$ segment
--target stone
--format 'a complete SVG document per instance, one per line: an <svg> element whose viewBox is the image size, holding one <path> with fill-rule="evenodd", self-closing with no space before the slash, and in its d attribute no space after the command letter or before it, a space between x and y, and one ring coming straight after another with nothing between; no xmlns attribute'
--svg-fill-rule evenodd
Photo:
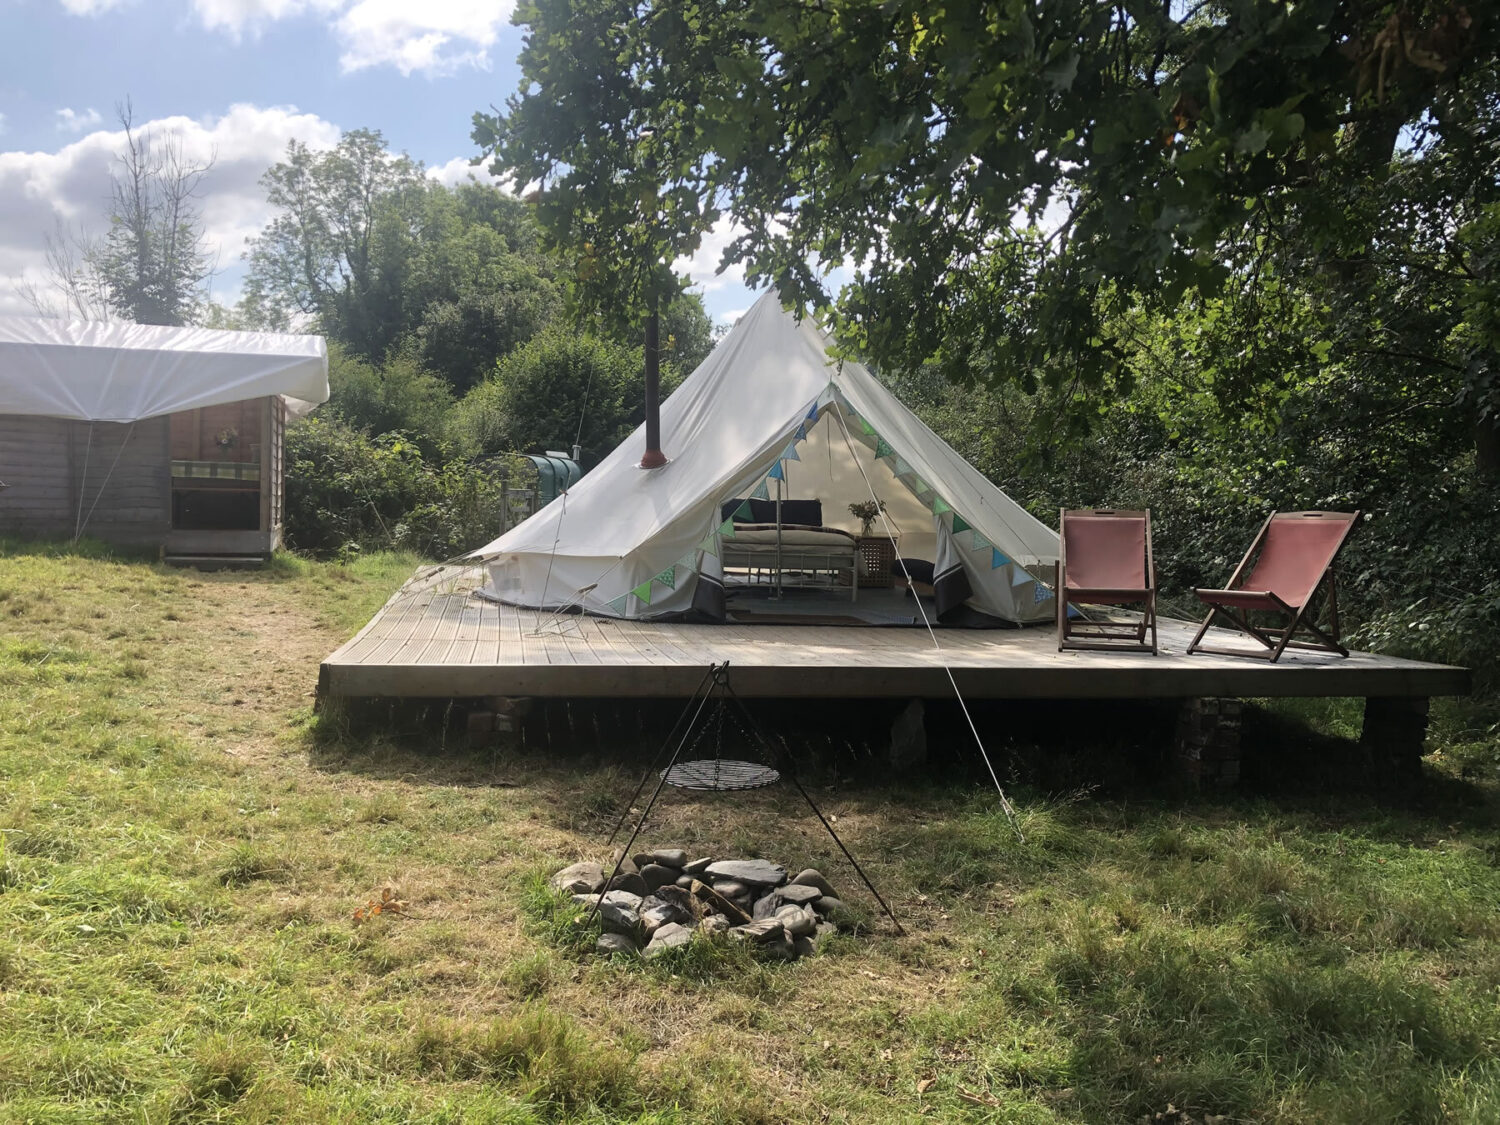
<svg viewBox="0 0 1500 1125"><path fill-rule="evenodd" d="M793 947L797 957L799 958L811 956L817 951L817 945L809 936L798 936L793 941Z"/></svg>
<svg viewBox="0 0 1500 1125"><path fill-rule="evenodd" d="M709 875L716 880L720 878L734 880L753 887L777 887L786 881L786 869L780 865L759 859L731 860L719 861L709 865L706 870Z"/></svg>
<svg viewBox="0 0 1500 1125"><path fill-rule="evenodd" d="M760 947L762 954L773 959L792 961L798 957L793 940L783 934Z"/></svg>
<svg viewBox="0 0 1500 1125"><path fill-rule="evenodd" d="M642 876L636 873L620 873L609 883L609 890L622 890L644 898L650 890Z"/></svg>
<svg viewBox="0 0 1500 1125"><path fill-rule="evenodd" d="M814 932L808 939L816 948L820 948L829 938L838 934L838 927L830 923L824 922L819 922Z"/></svg>
<svg viewBox="0 0 1500 1125"><path fill-rule="evenodd" d="M751 914L753 919L758 920L774 916L780 908L786 904L777 891L773 892L755 900Z"/></svg>
<svg viewBox="0 0 1500 1125"><path fill-rule="evenodd" d="M684 865L683 870L685 874L689 875L702 876L713 861L712 857L704 857L694 860Z"/></svg>
<svg viewBox="0 0 1500 1125"><path fill-rule="evenodd" d="M635 855L631 857L633 866L637 871L641 870L653 862L649 854L644 852Z"/></svg>
<svg viewBox="0 0 1500 1125"><path fill-rule="evenodd" d="M792 884L815 887L823 896L837 897L837 893L822 874L815 869L805 869L790 881Z"/></svg>
<svg viewBox="0 0 1500 1125"><path fill-rule="evenodd" d="M675 884L661 886L654 893L655 897L663 901L675 904L690 915L693 913L692 898L691 894Z"/></svg>
<svg viewBox="0 0 1500 1125"><path fill-rule="evenodd" d="M639 914L633 909L606 902L602 902L598 910L602 928L607 931L634 935L640 924Z"/></svg>
<svg viewBox="0 0 1500 1125"><path fill-rule="evenodd" d="M847 911L846 905L836 897L825 895L823 897L813 902L812 906L816 913L825 917L841 914Z"/></svg>
<svg viewBox="0 0 1500 1125"><path fill-rule="evenodd" d="M721 914L712 914L704 917L698 924L698 930L703 933L712 936L728 932L732 926L730 920Z"/></svg>
<svg viewBox="0 0 1500 1125"><path fill-rule="evenodd" d="M730 934L738 939L751 941L756 944L764 944L777 940L785 940L785 928L779 920L774 918L768 918L732 928Z"/></svg>
<svg viewBox="0 0 1500 1125"><path fill-rule="evenodd" d="M697 880L695 875L685 873L676 880L675 886L690 890L693 883Z"/></svg>
<svg viewBox="0 0 1500 1125"><path fill-rule="evenodd" d="M607 932L600 935L596 942L595 952L603 956L608 956L619 954L634 955L639 952L637 945L631 937L624 934L612 932Z"/></svg>
<svg viewBox="0 0 1500 1125"><path fill-rule="evenodd" d="M653 895L643 901L640 912L641 923L648 936L662 925L669 923L691 925L694 919L692 910L685 901L674 899L666 899ZM674 887L661 890L678 890Z"/></svg>
<svg viewBox="0 0 1500 1125"><path fill-rule="evenodd" d="M598 863L580 862L563 869L552 877L551 884L554 888L569 894L589 894L596 893L603 887L605 876L602 866Z"/></svg>
<svg viewBox="0 0 1500 1125"><path fill-rule="evenodd" d="M642 896L626 890L613 890L605 892L602 901L635 910L639 910L643 900Z"/></svg>
<svg viewBox="0 0 1500 1125"><path fill-rule="evenodd" d="M908 772L921 766L927 761L928 749L924 721L925 709L922 700L913 698L892 725L888 762L896 773Z"/></svg>
<svg viewBox="0 0 1500 1125"><path fill-rule="evenodd" d="M808 936L814 932L817 922L816 914L804 907L796 905L787 905L775 912L774 917L781 921L788 935L793 938Z"/></svg>
<svg viewBox="0 0 1500 1125"><path fill-rule="evenodd" d="M692 896L714 910L727 916L734 924L741 924L753 921L748 913L739 906L737 902L720 894L715 890L699 881L695 880L691 890Z"/></svg>
<svg viewBox="0 0 1500 1125"><path fill-rule="evenodd" d="M751 892L745 884L734 880L724 879L722 880L711 880L711 884L714 890L725 897L735 899L742 898Z"/></svg>
<svg viewBox="0 0 1500 1125"><path fill-rule="evenodd" d="M624 874L639 874L639 866L629 857L624 857L620 863L619 873Z"/></svg>
<svg viewBox="0 0 1500 1125"><path fill-rule="evenodd" d="M660 886L674 884L678 876L678 870L659 864L649 863L641 869L640 876L643 879L648 892L655 892Z"/></svg>
<svg viewBox="0 0 1500 1125"><path fill-rule="evenodd" d="M693 933L692 928L673 923L666 923L659 927L653 935L643 954L648 959L654 958L667 949L685 945L691 940Z"/></svg>
<svg viewBox="0 0 1500 1125"><path fill-rule="evenodd" d="M817 899L824 893L815 886L793 883L778 888L775 893L781 897L783 901L800 905L805 905Z"/></svg>
<svg viewBox="0 0 1500 1125"><path fill-rule="evenodd" d="M687 862L687 854L683 849L669 848L654 850L648 854L652 862L661 865L674 868L680 871L684 869Z"/></svg>

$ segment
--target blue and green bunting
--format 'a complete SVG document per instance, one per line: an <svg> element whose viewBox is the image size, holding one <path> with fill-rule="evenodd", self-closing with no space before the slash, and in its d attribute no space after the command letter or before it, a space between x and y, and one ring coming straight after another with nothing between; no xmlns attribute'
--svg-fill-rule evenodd
<svg viewBox="0 0 1500 1125"><path fill-rule="evenodd" d="M800 461L800 456L796 448L795 440L786 447L779 460L784 461L789 460Z"/></svg>
<svg viewBox="0 0 1500 1125"><path fill-rule="evenodd" d="M1053 597L1053 593L1038 581L1035 586L1033 596L1034 604L1039 604Z"/></svg>
<svg viewBox="0 0 1500 1125"><path fill-rule="evenodd" d="M719 526L717 532L718 536L722 538L734 538L735 534L735 527L734 520L732 517L723 521Z"/></svg>
<svg viewBox="0 0 1500 1125"><path fill-rule="evenodd" d="M785 480L783 462L778 461L768 474L766 479ZM761 486L762 490L767 488L767 484L763 481Z"/></svg>
<svg viewBox="0 0 1500 1125"><path fill-rule="evenodd" d="M967 530L971 530L971 526L964 520L962 516L955 511L953 514L952 530L954 534Z"/></svg>
<svg viewBox="0 0 1500 1125"><path fill-rule="evenodd" d="M766 480L762 480L755 490L751 494L751 499L769 500L769 490ZM748 504L744 506L746 516L751 515Z"/></svg>
<svg viewBox="0 0 1500 1125"><path fill-rule="evenodd" d="M882 438L877 440L875 450L875 458L878 460L890 457L895 455L895 451L893 447Z"/></svg>
<svg viewBox="0 0 1500 1125"><path fill-rule="evenodd" d="M673 565L657 575L653 581L670 589L675 589L677 577L676 576L677 566Z"/></svg>
<svg viewBox="0 0 1500 1125"><path fill-rule="evenodd" d="M935 515L940 515L946 513L952 512L952 508L940 497L935 497L933 504L933 511Z"/></svg>
<svg viewBox="0 0 1500 1125"><path fill-rule="evenodd" d="M996 569L1007 564L1011 561L1007 556L997 549L992 548L991 568Z"/></svg>
<svg viewBox="0 0 1500 1125"><path fill-rule="evenodd" d="M649 579L633 589L630 593L634 596L641 602L648 605L650 604L652 595L652 580Z"/></svg>
<svg viewBox="0 0 1500 1125"><path fill-rule="evenodd" d="M753 518L753 509L747 499L733 514L730 521L725 521L732 523L733 520L740 520L744 522L750 522ZM759 498L768 498L762 489L762 494Z"/></svg>
<svg viewBox="0 0 1500 1125"><path fill-rule="evenodd" d="M977 551L992 547L992 543L976 529L971 529L971 549Z"/></svg>
<svg viewBox="0 0 1500 1125"><path fill-rule="evenodd" d="M626 602L629 596L628 593L611 600L607 603L610 609L619 614L624 614Z"/></svg>

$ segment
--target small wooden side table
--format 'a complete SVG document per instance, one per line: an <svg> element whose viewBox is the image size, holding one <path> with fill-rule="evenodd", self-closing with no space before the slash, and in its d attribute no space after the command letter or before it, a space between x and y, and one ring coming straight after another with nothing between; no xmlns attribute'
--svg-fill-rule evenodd
<svg viewBox="0 0 1500 1125"><path fill-rule="evenodd" d="M857 536L857 551L861 566L859 583L861 587L874 588L890 588L893 584L891 568L896 558L896 542L885 535Z"/></svg>

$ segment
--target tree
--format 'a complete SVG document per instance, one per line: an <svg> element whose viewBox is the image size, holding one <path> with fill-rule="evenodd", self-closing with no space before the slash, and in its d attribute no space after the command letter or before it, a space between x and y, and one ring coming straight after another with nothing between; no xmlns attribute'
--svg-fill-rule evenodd
<svg viewBox="0 0 1500 1125"><path fill-rule="evenodd" d="M534 0L516 11L526 28L521 87L501 113L476 115L474 137L500 172L539 186L538 216L552 241L570 255L587 299L602 304L605 264L687 251L713 222L729 217L742 232L725 254L798 305L828 306L818 266L852 265L857 275L837 305L844 337L883 365L912 370L931 360L949 377L1075 388L1080 403L1129 389L1124 313L1137 304L1159 311L1248 286L1269 263L1355 293L1363 277L1337 273L1351 259L1416 270L1401 241L1404 216L1436 203L1449 227L1441 245L1417 250L1451 275L1449 331L1465 339L1464 385L1480 417L1494 411L1493 258L1474 245L1495 206L1497 13L1445 0L1400 5L1389 0L1207 0L1193 4L1043 0L1028 4L761 0L706 6L601 0Z"/></svg>
<svg viewBox="0 0 1500 1125"><path fill-rule="evenodd" d="M377 363L410 325L405 290L414 239L429 184L419 164L404 155L392 155L379 132L363 129L345 133L333 149L317 153L295 139L288 144L287 159L268 170L261 182L278 213L250 245L245 304L264 325L285 326L295 314L315 317L322 331L342 342L355 356Z"/></svg>
<svg viewBox="0 0 1500 1125"><path fill-rule="evenodd" d="M65 312L86 319L118 318L143 324L182 325L197 322L208 306L208 283L214 271L197 200L214 161L196 162L186 156L180 135L136 130L129 101L117 108L125 140L111 176L108 231L101 236L62 231L46 239L47 263L52 289L62 298ZM47 295L33 288L22 292L40 314L56 312Z"/></svg>

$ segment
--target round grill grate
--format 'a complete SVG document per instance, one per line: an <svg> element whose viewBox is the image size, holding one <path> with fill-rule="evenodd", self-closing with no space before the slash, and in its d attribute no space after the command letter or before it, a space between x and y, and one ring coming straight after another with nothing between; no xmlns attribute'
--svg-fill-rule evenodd
<svg viewBox="0 0 1500 1125"><path fill-rule="evenodd" d="M779 772L761 764L742 760L711 759L679 762L664 770L661 776L665 783L681 789L712 791L734 791L760 788L774 784L780 780Z"/></svg>

